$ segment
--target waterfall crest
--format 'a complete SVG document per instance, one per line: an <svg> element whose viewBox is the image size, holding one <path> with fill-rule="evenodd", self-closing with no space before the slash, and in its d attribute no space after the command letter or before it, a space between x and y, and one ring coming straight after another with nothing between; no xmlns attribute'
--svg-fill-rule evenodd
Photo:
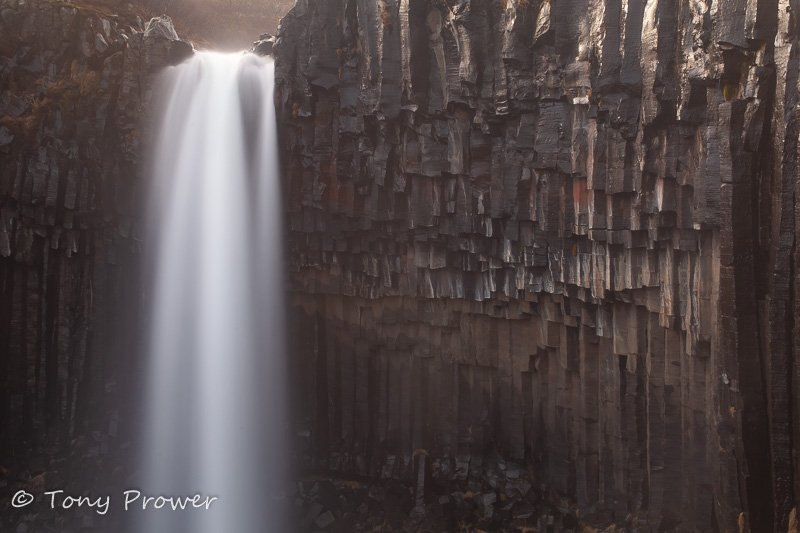
<svg viewBox="0 0 800 533"><path fill-rule="evenodd" d="M151 201L151 243L152 294L148 302L150 323L143 451L140 463L141 491L144 495L184 496L197 494L219 498L206 509L140 511L138 531L204 533L285 531L281 493L285 486L285 356L286 350L280 190L275 112L273 101L274 68L272 60L253 55L200 52L183 64L166 71L159 87L162 111L153 157ZM142 500L132 506L141 510Z"/></svg>

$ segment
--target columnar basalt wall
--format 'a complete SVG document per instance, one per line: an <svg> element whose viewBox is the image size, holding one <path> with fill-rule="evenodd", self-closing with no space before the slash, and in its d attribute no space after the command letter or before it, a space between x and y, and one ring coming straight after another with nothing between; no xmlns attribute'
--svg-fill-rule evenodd
<svg viewBox="0 0 800 533"><path fill-rule="evenodd" d="M9 468L20 467L32 452L69 445L75 437L95 431L95 446L104 447L115 429L139 335L134 319L138 296L137 274L143 210L140 193L144 114L156 71L191 54L191 46L178 40L170 22L158 19L146 24L131 12L115 15L98 7L47 0L0 0L0 429L0 463Z"/></svg>
<svg viewBox="0 0 800 533"><path fill-rule="evenodd" d="M800 214L795 207L798 143L797 7L786 1L593 0L301 0L281 24L276 50L288 213L290 265L300 403L301 435L310 437L308 459L314 466L379 477L411 476L419 450L426 450L431 477L463 480L467 469L492 453L525 465L534 478L575 501L584 512L603 511L639 524L643 531L787 531L798 490L798 427L795 236Z"/></svg>

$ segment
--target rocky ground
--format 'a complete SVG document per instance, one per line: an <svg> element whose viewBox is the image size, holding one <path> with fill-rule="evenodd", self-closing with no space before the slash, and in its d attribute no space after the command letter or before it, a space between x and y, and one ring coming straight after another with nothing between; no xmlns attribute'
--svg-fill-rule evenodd
<svg viewBox="0 0 800 533"><path fill-rule="evenodd" d="M326 531L343 533L358 532L402 532L437 533L444 532L475 533L480 532L573 533L640 531L647 530L613 525L601 529L596 529L577 517L575 507L563 500L549 496L540 488L529 487L522 492L517 489L501 489L486 482L470 481L458 486L431 487L420 503L412 485L395 480L346 480L320 476L306 478L299 483L294 499L294 521L298 531L316 533Z"/></svg>
<svg viewBox="0 0 800 533"><path fill-rule="evenodd" d="M391 532L442 533L516 532L523 533L581 533L650 531L629 517L627 526L609 525L602 529L592 528L587 522L612 524L612 516L578 517L576 508L567 500L541 486L535 486L526 480L528 474L518 465L496 460L489 465L474 466L462 481L442 483L432 478L430 471L416 483L394 478L379 479L332 477L324 473L302 475L294 486L287 488L287 506L290 510L292 531L299 533L387 533ZM119 457L128 447L110 452L108 436L96 435L75 441L68 456L44 452L33 457L25 465L0 469L0 530L13 533L106 533L125 531L128 516L112 503L107 514L99 515L94 508L51 508L46 491L63 490L65 494L88 496L93 499L102 494L120 495L129 488L130 470ZM34 503L22 509L14 509L10 503L14 494L21 490L38 495Z"/></svg>

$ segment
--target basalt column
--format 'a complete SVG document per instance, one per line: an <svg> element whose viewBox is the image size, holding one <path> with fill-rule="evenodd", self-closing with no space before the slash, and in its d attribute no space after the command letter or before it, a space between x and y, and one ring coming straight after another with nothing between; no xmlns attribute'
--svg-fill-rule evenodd
<svg viewBox="0 0 800 533"><path fill-rule="evenodd" d="M134 320L141 297L137 281L144 212L139 189L151 86L158 71L190 55L192 46L179 40L169 20L154 19L148 23L126 10L115 16L95 7L48 0L0 0L0 465L11 470L12 482L20 469L36 473L48 468L44 464L26 465L27 458L43 449L86 448L105 450L122 435L116 430L128 421L121 408L126 399L140 335Z"/></svg>
<svg viewBox="0 0 800 533"><path fill-rule="evenodd" d="M275 49L288 214L292 304L300 410L297 430L311 466L378 477L412 478L422 452L429 475L443 482L464 480L491 454L525 465L528 475L587 510L636 517L652 531L787 531L798 488L797 300L795 187L798 179L798 39L791 1L729 0L711 3L682 0L340 0L301 0L282 23Z"/></svg>

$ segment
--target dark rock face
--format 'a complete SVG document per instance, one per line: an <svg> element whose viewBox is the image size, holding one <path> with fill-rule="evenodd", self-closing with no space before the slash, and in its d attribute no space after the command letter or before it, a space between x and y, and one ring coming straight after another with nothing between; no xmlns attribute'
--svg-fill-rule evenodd
<svg viewBox="0 0 800 533"><path fill-rule="evenodd" d="M283 22L275 47L289 214L289 246L301 412L311 465L338 471L412 480L414 450L426 449L431 477L456 481L465 466L491 452L529 465L536 480L573 499L583 511L640 524L640 531L786 531L798 493L798 406L796 228L798 45L794 4L754 0L711 3L686 1L360 0L301 0Z"/></svg>
<svg viewBox="0 0 800 533"><path fill-rule="evenodd" d="M271 56L275 41L275 37L269 34L262 34L258 40L254 42L251 51L256 54L262 56Z"/></svg>
<svg viewBox="0 0 800 533"><path fill-rule="evenodd" d="M36 449L64 445L77 436L98 429L102 435L114 434L122 379L130 369L130 357L138 341L137 331L123 322L131 318L136 284L142 206L138 180L144 112L156 71L185 57L192 47L178 40L169 20L153 20L146 26L133 15L112 15L95 8L45 0L1 0L0 5L0 429L0 459L7 466Z"/></svg>

